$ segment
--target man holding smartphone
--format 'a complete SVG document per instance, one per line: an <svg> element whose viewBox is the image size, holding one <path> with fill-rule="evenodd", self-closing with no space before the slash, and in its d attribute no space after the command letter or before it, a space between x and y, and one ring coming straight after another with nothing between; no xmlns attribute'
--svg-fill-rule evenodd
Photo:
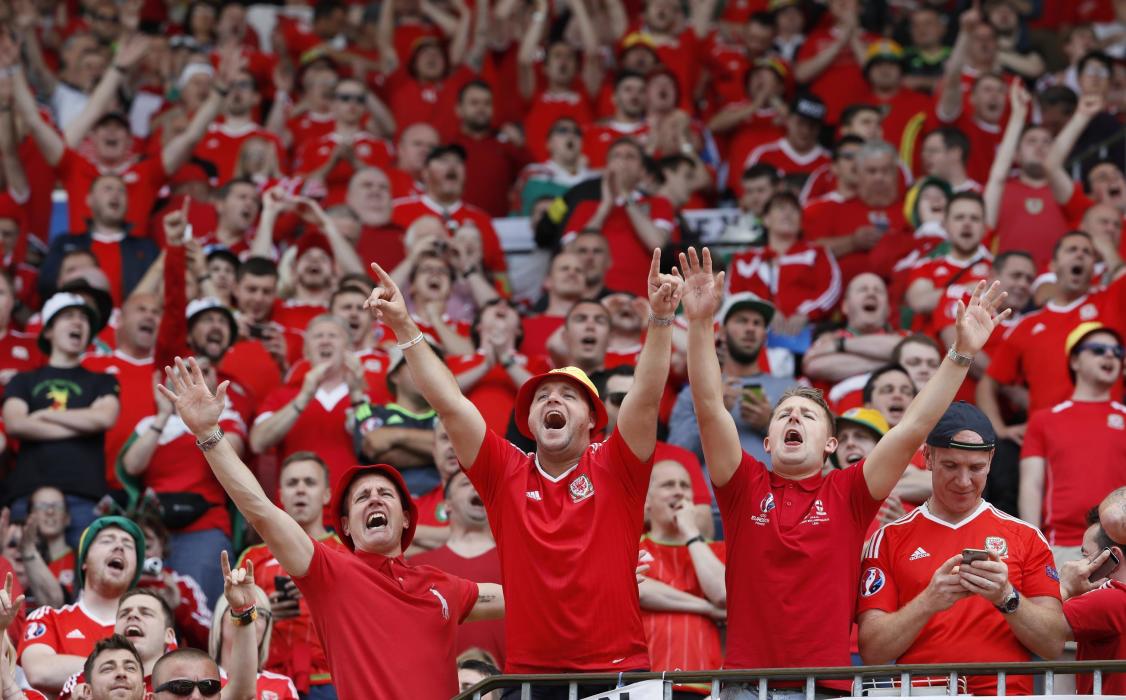
<svg viewBox="0 0 1126 700"><path fill-rule="evenodd" d="M1126 659L1126 566L1122 565L1126 545L1113 540L1100 523L1094 523L1087 532L1093 541L1092 564L1098 564L1088 579L1093 582L1108 578L1101 586L1084 594L1071 597L1064 602L1063 611L1067 621L1067 639L1079 643L1075 660ZM1126 694L1126 674L1104 674L1102 693L1118 695ZM1081 694L1092 694L1093 682L1090 674L1082 674L1076 677L1076 691ZM1088 551L1088 537L1085 535L1083 550Z"/></svg>
<svg viewBox="0 0 1126 700"><path fill-rule="evenodd" d="M933 481L933 496L915 511L880 529L865 550L858 611L860 653L866 664L1028 661L1034 655L1050 660L1062 654L1067 625L1061 610L1059 578L1048 543L1035 527L1009 516L982 499L997 437L990 421L979 409L962 401L952 404L926 439L924 453ZM998 682L991 676L970 677L967 688L971 694L996 695ZM1011 676L1005 691L1010 694L1030 694L1033 690L1030 676Z"/></svg>

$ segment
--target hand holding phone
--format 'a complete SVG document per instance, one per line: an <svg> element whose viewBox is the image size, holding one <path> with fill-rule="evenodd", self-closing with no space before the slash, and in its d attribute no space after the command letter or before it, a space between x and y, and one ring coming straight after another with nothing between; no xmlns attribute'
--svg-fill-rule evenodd
<svg viewBox="0 0 1126 700"><path fill-rule="evenodd" d="M985 550L967 548L963 550L962 554L963 558L963 565L969 564L976 561L987 561L990 559L989 552Z"/></svg>
<svg viewBox="0 0 1126 700"><path fill-rule="evenodd" d="M1103 563L1088 576L1088 582L1093 583L1107 577L1117 569L1121 562L1111 549L1106 548L1102 551L1108 555Z"/></svg>

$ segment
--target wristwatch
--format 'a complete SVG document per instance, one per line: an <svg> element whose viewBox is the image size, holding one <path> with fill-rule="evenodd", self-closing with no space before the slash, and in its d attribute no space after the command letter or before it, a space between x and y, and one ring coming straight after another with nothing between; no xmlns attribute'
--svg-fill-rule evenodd
<svg viewBox="0 0 1126 700"><path fill-rule="evenodd" d="M1011 614L1015 612L1019 606L1020 602L1020 596L1015 587L1012 587L1010 592L1004 599L1000 605L994 606L1003 614Z"/></svg>

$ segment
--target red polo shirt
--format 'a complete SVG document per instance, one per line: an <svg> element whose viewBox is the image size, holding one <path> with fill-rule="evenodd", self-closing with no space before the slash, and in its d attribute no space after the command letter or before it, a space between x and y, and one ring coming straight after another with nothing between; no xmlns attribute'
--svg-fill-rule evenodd
<svg viewBox="0 0 1126 700"><path fill-rule="evenodd" d="M590 444L574 467L555 479L539 468L534 454L524 452L489 430L472 467L465 471L484 500L500 555L506 602L505 626L507 642L506 673L543 673L567 671L625 671L650 667L640 612L635 572L638 557L637 544L643 530L643 511L653 460L639 461L616 430L605 442Z"/></svg>
<svg viewBox="0 0 1126 700"><path fill-rule="evenodd" d="M306 600L315 628L324 648L336 690L341 698L450 698L458 692L455 645L458 626L473 609L478 593L478 585L428 566L411 566L401 557L392 559L364 552L348 552L314 541L313 557L306 575L293 578Z"/></svg>
<svg viewBox="0 0 1126 700"><path fill-rule="evenodd" d="M134 235L145 236L149 230L148 221L160 189L168 179L162 161L159 157L130 160L116 167L103 167L73 149L66 148L56 168L58 179L67 193L68 207L68 226L71 233L85 232L91 212L87 202L89 191L95 180L102 175L113 174L119 175L125 183L127 194L127 205L126 218ZM33 188L38 187L40 183L34 183Z"/></svg>
<svg viewBox="0 0 1126 700"><path fill-rule="evenodd" d="M760 668L850 665L849 640L859 586L860 558L865 534L881 503L872 497L863 475L863 461L851 467L798 480L789 480L769 471L762 463L745 453L730 482L715 489L727 539L728 627L726 668ZM825 681L825 687L849 689L849 681Z"/></svg>
<svg viewBox="0 0 1126 700"><path fill-rule="evenodd" d="M467 153L464 198L466 202L479 208L492 217L503 217L509 214L509 191L523 167L531 161L527 151L494 135L478 138L460 132L452 141L464 148Z"/></svg>

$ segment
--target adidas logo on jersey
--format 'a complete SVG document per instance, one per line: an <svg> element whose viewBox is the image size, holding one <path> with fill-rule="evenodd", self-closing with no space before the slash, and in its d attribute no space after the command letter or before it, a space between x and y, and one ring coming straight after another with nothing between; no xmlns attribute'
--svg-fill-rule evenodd
<svg viewBox="0 0 1126 700"><path fill-rule="evenodd" d="M67 639L84 639L86 638L83 632L79 629L72 629L66 636Z"/></svg>
<svg viewBox="0 0 1126 700"><path fill-rule="evenodd" d="M928 552L921 547L918 547L911 555L908 560L912 561L932 556Z"/></svg>
<svg viewBox="0 0 1126 700"><path fill-rule="evenodd" d="M528 499L536 501L543 501L542 496L538 490L531 491L527 491L526 495Z"/></svg>

